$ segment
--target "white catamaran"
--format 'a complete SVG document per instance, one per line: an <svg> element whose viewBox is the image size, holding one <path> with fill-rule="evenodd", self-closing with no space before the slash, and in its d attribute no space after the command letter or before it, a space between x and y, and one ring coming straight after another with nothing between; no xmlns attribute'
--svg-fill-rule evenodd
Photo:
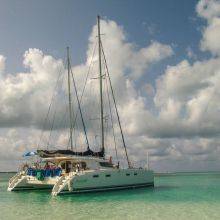
<svg viewBox="0 0 220 220"><path fill-rule="evenodd" d="M83 119L82 111L74 79L72 74L73 83L79 110L86 139L87 147L87 151L74 151L73 148L73 136L72 138L73 128L72 108L71 101L70 86L71 68L69 54L69 49L67 48L68 85L68 89L70 132L69 142L71 148L66 150L38 150L35 152L28 153L27 156L37 155L40 159L38 162L23 166L23 169L9 180L8 191L43 189L52 189L52 195L57 195L61 193L72 193L110 190L119 189L134 188L150 186L154 186L154 173L148 168L136 168L131 165L126 148L125 141L117 107L112 85L101 40L100 29L100 19L99 15L97 20L98 34L98 46L99 70L100 112L101 148L99 152L91 150L87 136L85 123ZM120 133L128 166L128 168L121 168L120 163L113 164L112 159L106 159L105 154L105 144L103 102L103 84L102 59L103 59L107 70L105 77L108 81Z"/></svg>

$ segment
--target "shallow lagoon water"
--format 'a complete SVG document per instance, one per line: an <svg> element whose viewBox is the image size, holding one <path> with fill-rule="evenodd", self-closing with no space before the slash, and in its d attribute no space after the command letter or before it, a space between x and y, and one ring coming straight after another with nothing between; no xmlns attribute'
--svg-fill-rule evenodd
<svg viewBox="0 0 220 220"><path fill-rule="evenodd" d="M194 173L186 174L164 175L155 177L155 188L136 189L94 193L76 194L62 196L52 197L48 191L40 191L6 192L7 184L10 174L0 174L0 220L8 220L12 219L21 220L32 220L39 219L43 220L86 219L159 219L167 220L206 219L220 219L220 172L218 173Z"/></svg>

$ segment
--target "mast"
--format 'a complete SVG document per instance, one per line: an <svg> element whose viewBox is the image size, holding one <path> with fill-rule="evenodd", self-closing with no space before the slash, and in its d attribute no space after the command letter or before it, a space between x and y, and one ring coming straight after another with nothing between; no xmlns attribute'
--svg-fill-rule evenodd
<svg viewBox="0 0 220 220"><path fill-rule="evenodd" d="M109 72L106 59L104 51L102 44L101 43L101 47L103 55L105 65L107 74L109 81L111 91L114 104L116 113L119 126L121 134L123 144L124 148L127 161L129 169L130 167L131 169L131 165L128 155L127 148L125 142L125 140L122 128L120 119L118 110L115 97L113 88Z"/></svg>
<svg viewBox="0 0 220 220"><path fill-rule="evenodd" d="M97 18L98 34L98 47L99 63L99 72L100 88L100 115L101 131L101 148L102 150L106 149L104 147L104 131L103 114L103 93L102 89L103 91L102 80L102 71L101 50L101 44L100 27L100 17L98 14Z"/></svg>
<svg viewBox="0 0 220 220"><path fill-rule="evenodd" d="M69 109L70 125L70 144L71 150L73 150L73 146L72 133L73 129L72 122L72 111L71 98L70 83L70 64L69 51L69 47L67 47L67 59L68 75L68 89L69 105Z"/></svg>

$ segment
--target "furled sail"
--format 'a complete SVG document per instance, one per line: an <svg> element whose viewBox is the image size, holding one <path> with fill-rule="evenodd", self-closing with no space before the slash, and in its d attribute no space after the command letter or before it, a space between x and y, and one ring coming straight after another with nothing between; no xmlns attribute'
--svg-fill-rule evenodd
<svg viewBox="0 0 220 220"><path fill-rule="evenodd" d="M95 152L88 148L86 151L80 152L75 151L71 150L37 150L38 157L39 156L43 158L55 157L68 156L87 156L100 157L104 157L104 149L100 150L102 151Z"/></svg>

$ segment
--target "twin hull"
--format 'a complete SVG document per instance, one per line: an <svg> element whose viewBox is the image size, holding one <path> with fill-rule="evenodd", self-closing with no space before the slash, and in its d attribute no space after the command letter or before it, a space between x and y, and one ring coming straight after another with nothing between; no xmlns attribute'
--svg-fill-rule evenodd
<svg viewBox="0 0 220 220"><path fill-rule="evenodd" d="M148 186L154 186L154 177L153 172L148 170L142 169L109 169L107 170L92 171L90 170L76 173L69 179L68 184L65 185L60 193L69 192L84 192L110 190L116 189L131 188L143 187ZM59 177L46 178L42 181L37 180L36 177L27 176L11 190L34 189L52 189L57 182L59 181Z"/></svg>

